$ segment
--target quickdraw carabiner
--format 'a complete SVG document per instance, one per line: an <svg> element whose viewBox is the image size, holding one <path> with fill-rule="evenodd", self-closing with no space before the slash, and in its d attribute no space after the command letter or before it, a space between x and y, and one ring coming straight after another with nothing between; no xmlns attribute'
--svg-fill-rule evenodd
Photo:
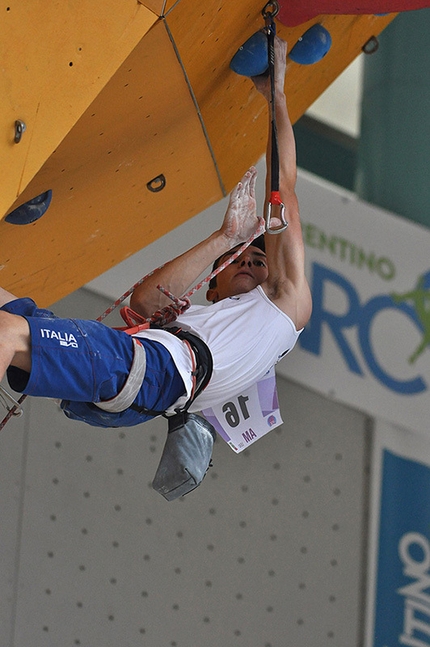
<svg viewBox="0 0 430 647"><path fill-rule="evenodd" d="M282 232L286 230L288 226L288 222L285 218L285 206L280 197L279 192L272 192L271 197L266 207L265 220L265 229L266 233L271 234L277 234ZM275 227L271 227L270 223L272 218L272 208L275 206L279 208L276 216L281 222L281 224Z"/></svg>

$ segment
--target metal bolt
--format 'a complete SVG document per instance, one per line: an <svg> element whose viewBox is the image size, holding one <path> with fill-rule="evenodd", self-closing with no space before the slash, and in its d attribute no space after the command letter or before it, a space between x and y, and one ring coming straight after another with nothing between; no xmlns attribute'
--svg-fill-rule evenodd
<svg viewBox="0 0 430 647"><path fill-rule="evenodd" d="M14 139L15 143L19 143L21 140L21 138L26 129L26 124L21 120L16 120L15 123L15 135Z"/></svg>

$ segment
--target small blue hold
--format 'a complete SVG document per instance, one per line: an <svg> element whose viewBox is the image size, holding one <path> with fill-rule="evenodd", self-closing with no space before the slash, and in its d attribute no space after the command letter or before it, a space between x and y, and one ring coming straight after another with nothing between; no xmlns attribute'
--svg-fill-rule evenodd
<svg viewBox="0 0 430 647"><path fill-rule="evenodd" d="M240 75L251 77L263 74L268 68L268 49L267 36L263 31L259 31L254 34L241 46L232 59L230 63L230 68L235 72Z"/></svg>
<svg viewBox="0 0 430 647"><path fill-rule="evenodd" d="M296 63L307 65L313 64L321 60L327 53L330 49L332 42L330 34L322 25L316 24L307 30L294 46L288 56Z"/></svg>
<svg viewBox="0 0 430 647"><path fill-rule="evenodd" d="M6 222L17 225L22 225L29 224L39 219L47 210L51 202L52 196L52 190L48 190L25 203L19 206L5 217Z"/></svg>

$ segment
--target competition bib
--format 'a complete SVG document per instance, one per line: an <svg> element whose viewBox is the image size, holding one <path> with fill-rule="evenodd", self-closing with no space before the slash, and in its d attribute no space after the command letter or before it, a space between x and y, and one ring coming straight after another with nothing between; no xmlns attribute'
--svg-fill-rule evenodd
<svg viewBox="0 0 430 647"><path fill-rule="evenodd" d="M206 409L201 412L204 416L213 426L217 432L237 454L273 429L282 424L282 420L280 415L276 383L275 371L273 367L264 378L242 393L215 407Z"/></svg>

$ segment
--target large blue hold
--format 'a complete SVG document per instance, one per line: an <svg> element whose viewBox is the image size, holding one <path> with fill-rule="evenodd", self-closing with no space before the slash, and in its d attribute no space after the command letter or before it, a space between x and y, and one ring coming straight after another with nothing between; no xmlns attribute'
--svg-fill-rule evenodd
<svg viewBox="0 0 430 647"><path fill-rule="evenodd" d="M262 31L258 31L249 38L239 49L230 62L230 68L237 74L250 77L262 74L268 69L268 50L267 35Z"/></svg>
<svg viewBox="0 0 430 647"><path fill-rule="evenodd" d="M48 190L16 208L15 210L10 213L5 217L5 221L12 224L19 225L29 224L39 219L46 211L51 203L52 195L52 191Z"/></svg>
<svg viewBox="0 0 430 647"><path fill-rule="evenodd" d="M332 41L330 34L322 25L316 24L307 30L294 46L289 54L290 59L297 63L307 65L313 64L321 60L327 53L331 47Z"/></svg>

